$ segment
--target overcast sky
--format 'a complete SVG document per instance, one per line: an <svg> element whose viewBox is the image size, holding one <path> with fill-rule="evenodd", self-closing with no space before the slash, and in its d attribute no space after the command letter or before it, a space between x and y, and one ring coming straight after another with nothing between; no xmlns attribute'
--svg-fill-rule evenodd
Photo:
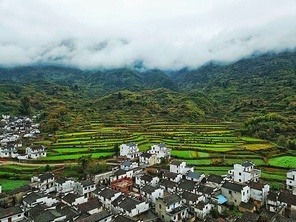
<svg viewBox="0 0 296 222"><path fill-rule="evenodd" d="M139 62L148 68L177 69L184 67L197 67L209 61L232 62L255 53L276 52L289 49L293 50L296 46L296 0L82 0L0 0L0 66L11 66L26 65L38 63L76 66L82 68L114 68L133 65Z"/></svg>

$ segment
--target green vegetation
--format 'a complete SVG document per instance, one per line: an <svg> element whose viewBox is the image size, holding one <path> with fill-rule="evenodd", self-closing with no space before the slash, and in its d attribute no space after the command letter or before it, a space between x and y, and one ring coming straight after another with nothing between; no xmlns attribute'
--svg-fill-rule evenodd
<svg viewBox="0 0 296 222"><path fill-rule="evenodd" d="M1 183L3 192L5 192L13 190L22 186L28 184L29 181L27 180L15 180L5 179L1 179Z"/></svg>

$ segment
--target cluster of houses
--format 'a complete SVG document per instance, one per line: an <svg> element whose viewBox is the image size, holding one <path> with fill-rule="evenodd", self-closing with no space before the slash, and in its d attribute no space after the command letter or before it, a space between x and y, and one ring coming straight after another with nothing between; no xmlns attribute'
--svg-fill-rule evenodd
<svg viewBox="0 0 296 222"><path fill-rule="evenodd" d="M244 214L240 217L229 218L233 221L241 222L246 221L296 221L296 170L287 171L286 190L277 192L272 191L268 184L260 182L261 171L255 168L254 163L247 161L240 164L234 164L233 169L228 171L224 177L212 174L208 175L201 173L195 172L194 167L175 160L170 161L169 166L159 167L152 166L166 159L170 159L170 151L165 144L153 145L149 151L141 153L135 143L120 145L120 155L124 160L111 171L98 175L93 178L82 181L62 177L56 178L54 174L49 172L32 178L30 184L2 195L0 199L0 205L6 208L0 209L0 221L44 221L72 221L83 222L100 221L104 222L115 221L209 221L227 221L222 218L215 219L218 214L222 215L230 208L235 207Z"/></svg>
<svg viewBox="0 0 296 222"><path fill-rule="evenodd" d="M28 147L22 152L17 149L23 147L23 142L26 141L28 142L33 141L40 135L39 124L34 122L35 116L33 118L23 117L13 117L13 118L8 115L2 115L2 118L0 122L0 158L15 158L19 160L34 159L41 157L46 157L46 151L43 145L31 147Z"/></svg>

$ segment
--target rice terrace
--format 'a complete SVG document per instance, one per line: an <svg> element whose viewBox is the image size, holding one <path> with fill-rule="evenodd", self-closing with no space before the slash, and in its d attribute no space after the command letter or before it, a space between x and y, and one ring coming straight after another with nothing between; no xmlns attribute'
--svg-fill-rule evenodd
<svg viewBox="0 0 296 222"><path fill-rule="evenodd" d="M90 122L90 124L81 127L79 131L70 133L59 130L53 135L44 140L38 141L35 144L44 144L47 148L47 157L37 160L38 163L47 164L53 166L59 163L69 163L64 172L64 174L75 176L75 172L70 172L72 167L70 163L75 163L80 156L91 154L93 158L103 162L112 160L114 153L114 148L115 144L134 142L138 144L141 151L148 150L152 144L165 143L168 147L172 149L171 154L172 158L179 160L184 160L189 164L195 166L195 170L200 173L222 175L232 168L233 164L246 160L254 162L258 168L262 169L262 179L269 182L276 187L281 186L285 179L287 170L296 167L295 157L295 153L286 153L283 155L278 147L274 144L264 140L240 136L236 126L232 123L214 124L181 124L170 122L161 122L134 124L110 124L107 126L98 122ZM1 175L5 175L6 179L29 179L38 167L21 167L10 165L2 167Z"/></svg>

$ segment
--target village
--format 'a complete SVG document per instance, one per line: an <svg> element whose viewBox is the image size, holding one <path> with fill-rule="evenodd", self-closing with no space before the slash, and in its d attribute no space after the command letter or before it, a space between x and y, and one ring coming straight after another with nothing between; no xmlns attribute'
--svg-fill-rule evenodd
<svg viewBox="0 0 296 222"><path fill-rule="evenodd" d="M272 190L270 185L261 181L261 170L256 168L255 164L251 161L243 160L239 163L234 164L232 169L221 176L213 174L206 175L202 172L196 172L194 166L190 166L184 161L175 160L171 158L171 149L163 143L152 145L148 151L140 152L138 144L132 142L119 145L118 165L113 167L110 171L90 177L85 180L78 181L72 178L58 177L52 172L47 172L43 174L33 176L29 184L17 189L4 193L0 187L0 221L34 221L38 222L61 221L70 221L85 222L100 221L104 222L113 221L201 221L234 221L238 222L253 221L296 221L296 169L292 169L287 172L286 185L284 190L278 191ZM17 148L22 146L23 140L39 137L38 124L33 124L32 119L24 118L11 120L8 116L2 116L2 125L6 133L0 136L1 146L0 151L1 158L14 158L19 161L21 160L42 158L46 156L46 147L42 146L35 148L27 147L25 153L19 153Z"/></svg>

